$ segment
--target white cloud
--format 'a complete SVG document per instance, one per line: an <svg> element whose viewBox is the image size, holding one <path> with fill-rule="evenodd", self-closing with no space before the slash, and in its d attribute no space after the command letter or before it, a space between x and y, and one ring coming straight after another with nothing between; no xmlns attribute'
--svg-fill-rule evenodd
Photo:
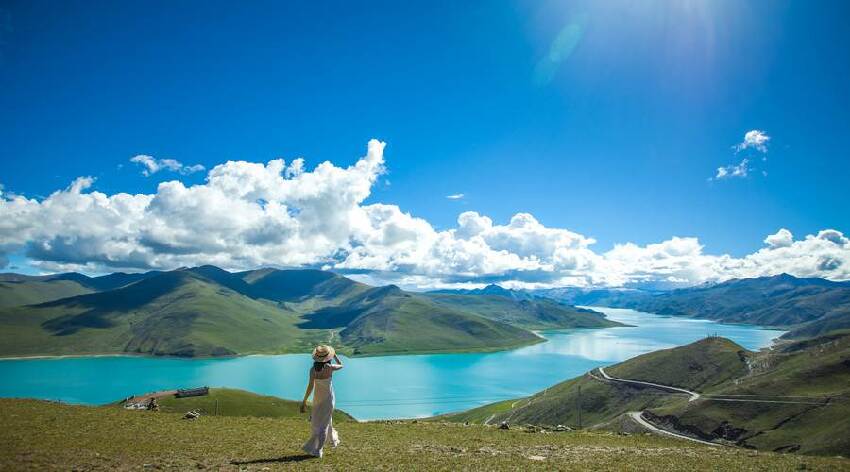
<svg viewBox="0 0 850 472"><path fill-rule="evenodd" d="M717 168L716 174L714 179L719 180L731 178L744 178L748 176L750 169L749 164L749 160L745 158L737 165L731 165Z"/></svg>
<svg viewBox="0 0 850 472"><path fill-rule="evenodd" d="M191 165L184 165L179 161L172 159L157 159L148 155L137 155L130 159L131 162L139 164L143 166L143 175L148 176L152 175L162 170L166 170L186 175L205 170L204 166L199 164Z"/></svg>
<svg viewBox="0 0 850 472"><path fill-rule="evenodd" d="M771 139L764 131L758 130L751 130L746 132L743 141L735 146L735 150L739 152L748 149L754 149L763 153L767 153L767 143Z"/></svg>
<svg viewBox="0 0 850 472"><path fill-rule="evenodd" d="M745 133L743 141L733 147L736 153L749 149L753 149L763 154L761 161L766 161L767 145L771 138L763 131L759 130L751 130ZM737 165L733 164L717 168L715 176L707 180L721 180L731 178L745 178L755 169L751 166L751 162L749 158L745 158ZM761 170L762 176L767 177L767 170Z"/></svg>
<svg viewBox="0 0 850 472"><path fill-rule="evenodd" d="M446 198L452 200L456 200L463 199L465 195L462 193L457 193L459 194L455 194L447 195Z"/></svg>
<svg viewBox="0 0 850 472"><path fill-rule="evenodd" d="M785 228L781 228L777 233L767 236L763 242L772 248L779 248L791 246L793 243L793 236L791 232Z"/></svg>
<svg viewBox="0 0 850 472"><path fill-rule="evenodd" d="M371 140L365 157L345 169L326 161L309 170L300 158L287 163L282 158L264 164L233 160L210 169L204 183L188 187L178 180L160 183L154 194L106 194L91 189L95 179L86 176L40 200L4 192L0 197L0 260L15 252L24 252L34 265L44 270L166 269L211 263L229 269L306 265L358 272L360 277L421 287L498 282L518 288L567 285L688 284L785 272L800 276L817 276L840 280L850 280L850 242L842 232L830 228L796 241L786 228L766 237L764 248L744 257L706 254L697 237L676 237L643 246L631 243L618 244L605 253L592 250L595 239L563 228L546 226L529 213L518 213L502 224L473 210L459 214L455 228L438 231L429 222L388 203L363 204L384 172L383 143Z"/></svg>

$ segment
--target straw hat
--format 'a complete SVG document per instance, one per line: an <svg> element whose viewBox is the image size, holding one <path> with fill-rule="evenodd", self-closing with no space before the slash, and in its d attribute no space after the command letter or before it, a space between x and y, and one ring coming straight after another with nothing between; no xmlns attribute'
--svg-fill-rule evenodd
<svg viewBox="0 0 850 472"><path fill-rule="evenodd" d="M325 345L317 345L312 352L312 357L315 362L328 362L333 359L335 355L335 351L333 347Z"/></svg>

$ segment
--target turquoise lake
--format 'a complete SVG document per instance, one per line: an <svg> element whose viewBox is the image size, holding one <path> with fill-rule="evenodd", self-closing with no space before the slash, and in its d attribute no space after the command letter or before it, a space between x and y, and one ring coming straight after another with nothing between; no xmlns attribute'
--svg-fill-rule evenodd
<svg viewBox="0 0 850 472"><path fill-rule="evenodd" d="M729 338L751 350L767 346L784 331L741 325L726 325L710 321L662 316L630 310L592 307L614 320L636 326L593 330L562 330L541 332L548 342L504 352L397 356L345 359L346 368L333 377L338 406L359 419L410 418L463 410L496 401L528 395L597 367L616 363L647 352L687 344L713 334ZM18 397L48 399L81 404L104 404L135 394L164 389L201 386L230 387L297 400L303 396L310 360L309 356L298 354L198 360L132 357L91 357L0 361L0 397Z"/></svg>

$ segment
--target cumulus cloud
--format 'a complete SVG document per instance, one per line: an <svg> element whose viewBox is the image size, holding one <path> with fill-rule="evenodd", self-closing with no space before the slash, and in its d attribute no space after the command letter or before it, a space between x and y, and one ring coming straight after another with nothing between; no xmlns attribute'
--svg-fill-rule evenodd
<svg viewBox="0 0 850 472"><path fill-rule="evenodd" d="M457 193L459 194L455 194L447 195L446 198L452 200L458 200L463 199L465 195L462 193Z"/></svg>
<svg viewBox="0 0 850 472"><path fill-rule="evenodd" d="M750 169L749 164L749 160L745 158L737 165L731 165L717 168L716 174L714 179L719 180L731 178L744 178L748 176Z"/></svg>
<svg viewBox="0 0 850 472"><path fill-rule="evenodd" d="M764 131L758 130L751 130L746 132L743 141L735 146L735 150L739 152L748 149L754 149L762 153L767 153L767 142L771 139Z"/></svg>
<svg viewBox="0 0 850 472"><path fill-rule="evenodd" d="M593 250L595 239L567 229L547 226L529 213L518 213L502 223L475 211L461 212L453 228L437 231L429 222L388 203L363 204L384 172L383 142L369 141L366 155L347 168L324 162L309 170L303 158L289 162L279 159L263 163L230 161L211 168L204 183L186 187L179 179L160 183L154 194L106 194L92 189L95 180L83 176L41 200L8 193L0 194L0 264L12 253L24 253L34 266L47 270L78 270L93 271L163 269L212 263L228 269L248 269L263 266L307 266L333 269L380 281L427 287L497 282L516 287L664 284L681 285L786 272L800 276L817 276L840 280L850 280L850 243L844 233L831 228L796 240L786 228L764 238L765 247L744 257L707 254L697 237L676 237L646 245L619 243L606 253Z"/></svg>
<svg viewBox="0 0 850 472"><path fill-rule="evenodd" d="M793 243L793 236L791 232L785 228L781 228L777 233L767 236L763 242L772 248L779 248L791 246Z"/></svg>
<svg viewBox="0 0 850 472"><path fill-rule="evenodd" d="M199 164L191 165L184 165L179 161L172 159L157 159L148 155L136 155L130 159L130 162L137 163L143 167L142 173L146 176L152 175L162 170L175 172L186 175L205 170L204 166Z"/></svg>

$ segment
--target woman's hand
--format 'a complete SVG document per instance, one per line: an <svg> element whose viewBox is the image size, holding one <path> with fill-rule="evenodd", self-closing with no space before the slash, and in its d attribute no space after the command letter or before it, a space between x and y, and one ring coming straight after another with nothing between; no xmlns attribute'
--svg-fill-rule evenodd
<svg viewBox="0 0 850 472"><path fill-rule="evenodd" d="M307 408L306 402L302 402L300 406L300 413L305 413L306 411L306 406Z"/></svg>

